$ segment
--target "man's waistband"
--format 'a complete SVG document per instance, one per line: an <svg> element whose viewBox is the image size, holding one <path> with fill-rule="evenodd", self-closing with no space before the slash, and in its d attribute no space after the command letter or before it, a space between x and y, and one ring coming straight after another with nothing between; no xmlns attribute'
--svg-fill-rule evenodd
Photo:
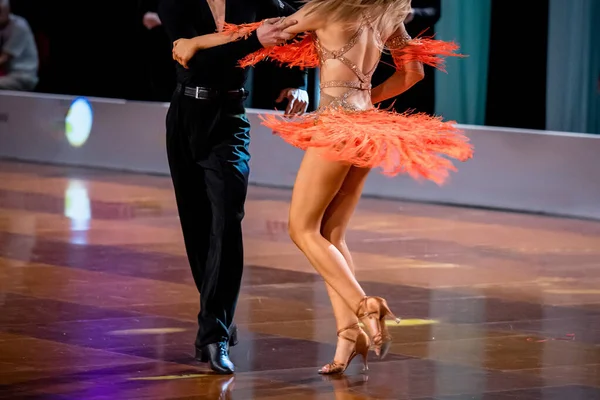
<svg viewBox="0 0 600 400"><path fill-rule="evenodd" d="M230 90L215 89L204 87L192 87L178 84L176 89L178 93L183 93L185 96L197 99L210 100L244 100L249 96L249 92L243 88Z"/></svg>

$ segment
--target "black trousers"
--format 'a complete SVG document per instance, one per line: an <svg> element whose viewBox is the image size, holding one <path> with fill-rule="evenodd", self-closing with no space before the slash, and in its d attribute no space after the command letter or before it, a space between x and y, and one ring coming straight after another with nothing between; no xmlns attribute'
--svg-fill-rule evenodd
<svg viewBox="0 0 600 400"><path fill-rule="evenodd" d="M196 340L197 347L228 339L241 284L243 265L242 223L249 176L249 136L250 126L245 114L243 99L231 100L203 100L187 97L175 91L167 117L167 152L187 255L194 279L200 295L200 311L198 317L199 328Z"/></svg>

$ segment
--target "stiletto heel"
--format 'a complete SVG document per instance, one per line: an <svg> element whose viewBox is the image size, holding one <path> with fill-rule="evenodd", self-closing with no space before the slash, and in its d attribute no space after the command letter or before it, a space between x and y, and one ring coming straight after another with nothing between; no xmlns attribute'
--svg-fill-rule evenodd
<svg viewBox="0 0 600 400"><path fill-rule="evenodd" d="M384 317L387 316L388 316L392 319L398 324L402 323L401 322L401 318L396 317L392 311L389 308L385 299L382 299L382 306L385 314Z"/></svg>
<svg viewBox="0 0 600 400"><path fill-rule="evenodd" d="M394 315L389 308L385 299L378 297L365 297L360 301L356 315L361 320L368 319L363 323L369 330L371 334L371 339L376 354L382 359L388 354L392 341L392 337L389 333L385 320L386 317L392 317L398 325L401 320ZM369 319L372 324L369 324Z"/></svg>
<svg viewBox="0 0 600 400"><path fill-rule="evenodd" d="M368 353L370 345L369 340L367 335L363 332L366 338L364 346L359 350L359 346L355 346L357 347L357 353L361 355L363 363L363 371L365 372L369 370L368 363Z"/></svg>
<svg viewBox="0 0 600 400"><path fill-rule="evenodd" d="M344 373L351 362L357 355L361 355L363 359L363 365L364 371L368 370L367 357L370 344L369 337L360 327L358 323L342 329L337 332L337 336L350 342L354 343L354 349L348 359L345 363L339 362L335 360L319 369L319 374L328 375L340 374ZM350 338L341 334L349 330L356 330L359 332L356 339Z"/></svg>
<svg viewBox="0 0 600 400"><path fill-rule="evenodd" d="M383 314L380 320L380 328L382 332L383 337L383 341L380 353L380 357L381 359L385 358L388 353L392 343L392 337L389 333L387 326L385 322L385 316L389 317L394 320L397 324L401 324L401 319L395 316L389 308L386 301L383 298L381 305L383 310Z"/></svg>

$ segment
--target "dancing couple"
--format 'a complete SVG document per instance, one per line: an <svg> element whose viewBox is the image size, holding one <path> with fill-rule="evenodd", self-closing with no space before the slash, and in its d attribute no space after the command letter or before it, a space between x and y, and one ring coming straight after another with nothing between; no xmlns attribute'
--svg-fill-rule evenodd
<svg viewBox="0 0 600 400"><path fill-rule="evenodd" d="M402 22L410 12L410 0L308 0L300 10L285 18L255 22L230 19L215 33L174 37L173 57L185 71L193 69L196 57L204 52L242 43L249 49L260 32L273 27L280 27L284 44L265 45L252 51L236 53L240 69L268 60L292 68L321 68L321 102L316 112L304 114L301 107L288 107L288 116L264 115L263 124L284 140L305 151L294 186L289 217L289 230L292 239L325 281L335 316L339 339L333 361L319 369L320 374L342 374L355 356L360 355L366 368L367 353L371 347L379 357L385 357L392 340L385 322L386 318L397 320L384 298L367 295L355 278L353 260L344 239L349 220L355 209L370 170L377 167L386 175L393 176L401 173L442 183L454 168L449 157L464 161L472 156L472 149L466 137L450 122L423 114L400 114L379 109L374 105L403 93L423 78L423 63L443 69L443 57L456 55L457 45L431 39L409 37ZM394 75L377 87L371 89L371 78L383 51L391 52L396 68ZM215 294L217 298L229 289L217 285ZM182 225L193 223L182 216ZM232 267L222 260L221 268Z"/></svg>

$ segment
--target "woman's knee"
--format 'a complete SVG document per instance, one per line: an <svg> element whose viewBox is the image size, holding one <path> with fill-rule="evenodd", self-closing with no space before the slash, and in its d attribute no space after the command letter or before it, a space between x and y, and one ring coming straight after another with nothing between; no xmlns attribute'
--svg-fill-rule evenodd
<svg viewBox="0 0 600 400"><path fill-rule="evenodd" d="M290 218L288 222L288 232L289 236L294 243L299 247L301 247L301 245L300 245L303 233L302 232L303 230L300 225L295 220Z"/></svg>
<svg viewBox="0 0 600 400"><path fill-rule="evenodd" d="M303 248L309 237L314 234L319 232L311 227L304 221L300 219L290 218L288 224L288 232L291 239L299 248Z"/></svg>

